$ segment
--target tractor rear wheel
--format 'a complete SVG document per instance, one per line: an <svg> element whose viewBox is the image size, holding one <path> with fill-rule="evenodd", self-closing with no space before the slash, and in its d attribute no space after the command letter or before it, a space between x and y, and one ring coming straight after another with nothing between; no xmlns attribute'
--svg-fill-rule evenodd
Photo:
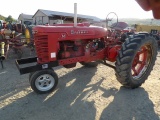
<svg viewBox="0 0 160 120"><path fill-rule="evenodd" d="M43 70L37 71L32 74L31 75L29 80L31 87L35 92L40 94L49 93L53 91L56 87L58 83L58 77L56 73L51 69L47 69Z"/></svg>
<svg viewBox="0 0 160 120"><path fill-rule="evenodd" d="M122 47L117 57L116 64L115 62L116 68L116 75L117 79L120 83L126 87L132 88L136 88L142 85L148 77L155 63L157 52L157 45L156 40L152 37L145 37L145 35L142 39L142 37L130 38L125 41L122 45Z"/></svg>

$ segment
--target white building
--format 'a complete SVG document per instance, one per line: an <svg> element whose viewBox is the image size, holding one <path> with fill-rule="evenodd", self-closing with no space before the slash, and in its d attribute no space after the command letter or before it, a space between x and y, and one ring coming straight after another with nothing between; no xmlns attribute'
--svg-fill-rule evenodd
<svg viewBox="0 0 160 120"><path fill-rule="evenodd" d="M32 23L33 24L34 23L34 19L31 17L34 15L23 14L23 13L19 15L18 20L20 22L24 24L26 21L27 23L27 21Z"/></svg>
<svg viewBox="0 0 160 120"><path fill-rule="evenodd" d="M44 24L48 24L47 23L51 25L53 24L60 23L73 23L74 18L74 14L72 13L61 12L55 11L45 10L39 9L33 16L32 18L34 19L34 23L36 23L36 25ZM82 22L87 21L91 23L96 23L96 24L101 22L101 19L94 16L90 16L77 14L77 20L78 22ZM103 25L98 25L101 26Z"/></svg>

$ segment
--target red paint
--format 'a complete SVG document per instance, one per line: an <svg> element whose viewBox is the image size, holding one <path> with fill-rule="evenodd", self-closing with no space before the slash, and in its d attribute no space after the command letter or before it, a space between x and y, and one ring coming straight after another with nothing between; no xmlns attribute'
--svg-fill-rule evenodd
<svg viewBox="0 0 160 120"><path fill-rule="evenodd" d="M149 53L148 55L148 51L145 46L142 46L139 52L138 51L134 59L132 66L133 73L132 76L138 76L147 63L148 61L147 56L148 58Z"/></svg>
<svg viewBox="0 0 160 120"><path fill-rule="evenodd" d="M78 27L74 27L74 24L56 24L53 26L37 26L33 28L34 29L32 30L37 32L34 34L36 50L38 59L38 63L44 63L58 60L60 65L66 66L70 67L76 65L72 63L82 62L83 61L88 62L98 60L106 59L113 62L115 61L121 46L119 42L118 36L115 40L115 36L114 32L111 37L107 37L108 34L106 29L99 27L89 27L88 24L81 23L76 26ZM55 57L51 56L52 53L55 53L57 55Z"/></svg>

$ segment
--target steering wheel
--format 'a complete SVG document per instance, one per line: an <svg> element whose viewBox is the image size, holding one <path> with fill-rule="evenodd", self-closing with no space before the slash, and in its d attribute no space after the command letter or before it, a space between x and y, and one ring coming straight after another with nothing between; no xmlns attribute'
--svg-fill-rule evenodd
<svg viewBox="0 0 160 120"><path fill-rule="evenodd" d="M116 26L117 26L118 22L118 17L116 13L112 12L111 12L107 15L106 20L106 27L108 27L112 28Z"/></svg>

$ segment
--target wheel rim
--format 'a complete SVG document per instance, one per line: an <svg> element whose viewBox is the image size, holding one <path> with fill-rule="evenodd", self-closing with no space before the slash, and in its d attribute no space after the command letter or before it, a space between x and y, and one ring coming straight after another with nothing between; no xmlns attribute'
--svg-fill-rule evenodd
<svg viewBox="0 0 160 120"><path fill-rule="evenodd" d="M137 53L133 61L132 66L132 76L134 79L138 79L142 77L147 70L149 66L151 61L152 55L151 45L145 45L141 47Z"/></svg>
<svg viewBox="0 0 160 120"><path fill-rule="evenodd" d="M54 85L55 84L55 80L52 76L48 74L45 74L40 76L36 79L35 84L36 88L41 91L47 91L51 89Z"/></svg>

